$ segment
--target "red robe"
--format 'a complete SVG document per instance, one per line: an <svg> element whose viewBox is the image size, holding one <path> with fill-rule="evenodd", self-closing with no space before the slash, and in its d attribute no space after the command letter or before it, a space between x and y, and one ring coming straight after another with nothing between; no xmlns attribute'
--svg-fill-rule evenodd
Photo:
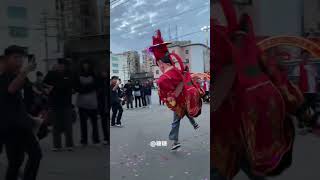
<svg viewBox="0 0 320 180"><path fill-rule="evenodd" d="M301 63L299 67L300 69L299 85L301 91L303 92L307 92L308 90L308 78L307 73L304 67L307 64L304 62L302 63Z"/></svg>
<svg viewBox="0 0 320 180"><path fill-rule="evenodd" d="M293 83L289 81L288 76L287 70L281 69L280 68L277 61L276 61L275 57L269 57L264 63L265 69L267 69L267 73L270 78L275 85L280 91L283 96L285 102L286 108L287 113L295 113L297 109L303 102L303 96L300 90Z"/></svg>
<svg viewBox="0 0 320 180"><path fill-rule="evenodd" d="M212 137L210 138L211 144L211 166L217 169L221 175L229 179L233 178L237 174L239 170L239 165L242 155L245 150L243 146L244 142L241 133L241 118L239 118L240 113L238 107L235 103L236 102L235 95L234 87L221 105L216 111L211 112L211 117L213 120L211 123ZM223 68L231 64L232 60L231 52L232 46L227 34L224 28L213 26L212 31L211 29L212 43L211 47L213 47L212 60L213 61L212 65L214 75L213 79L218 78ZM212 88L214 92L214 79L211 84L212 85L211 90Z"/></svg>
<svg viewBox="0 0 320 180"><path fill-rule="evenodd" d="M183 96L183 92L179 95L176 98L175 91L177 87L183 80L181 76L181 71L176 68L172 68L172 69L162 74L158 80L158 85L159 89L158 89L160 97L163 102L165 102L168 107L169 108L177 113L179 117L183 117L185 115L186 111L185 104L185 100Z"/></svg>
<svg viewBox="0 0 320 180"><path fill-rule="evenodd" d="M281 161L282 157L290 150L292 144L291 131L287 133L285 118L285 107L283 99L279 91L269 79L267 75L263 73L259 67L258 60L261 56L255 40L251 21L248 16L242 16L243 20L249 24L249 32L246 36L244 41L245 45L240 49L234 46L230 47L229 40L224 38L229 38L227 33L213 29L213 60L214 64L213 69L218 71L216 76L219 76L219 71L224 64L228 64L231 60L236 69L236 80L234 84L232 92L221 107L217 111L212 114L213 120L213 152L212 156L213 162L213 166L217 168L221 174L228 179L232 179L238 171L241 158L247 157L254 173L264 176L276 168ZM232 9L229 0L221 0L222 5L230 4L223 9ZM233 20L228 20L228 24L232 24ZM221 52L218 49L228 48ZM232 54L232 58L230 59L230 54ZM230 27L226 29L234 29ZM222 57L227 55L227 58ZM233 11L229 10L227 12Z"/></svg>

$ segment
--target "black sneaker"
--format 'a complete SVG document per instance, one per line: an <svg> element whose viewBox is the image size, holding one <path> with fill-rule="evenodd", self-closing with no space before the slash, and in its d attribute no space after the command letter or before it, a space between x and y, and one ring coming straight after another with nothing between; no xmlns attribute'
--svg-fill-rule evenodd
<svg viewBox="0 0 320 180"><path fill-rule="evenodd" d="M195 125L193 126L195 130L199 128L200 126L196 123L197 124L193 124Z"/></svg>
<svg viewBox="0 0 320 180"><path fill-rule="evenodd" d="M123 127L123 125L119 124L114 125L119 128Z"/></svg>
<svg viewBox="0 0 320 180"><path fill-rule="evenodd" d="M55 152L61 152L62 150L62 148L52 148L52 151Z"/></svg>
<svg viewBox="0 0 320 180"><path fill-rule="evenodd" d="M65 147L66 151L73 152L74 150L74 148L72 147L66 147L66 149Z"/></svg>
<svg viewBox="0 0 320 180"><path fill-rule="evenodd" d="M181 147L181 144L179 143L174 143L171 148L171 150L176 150Z"/></svg>

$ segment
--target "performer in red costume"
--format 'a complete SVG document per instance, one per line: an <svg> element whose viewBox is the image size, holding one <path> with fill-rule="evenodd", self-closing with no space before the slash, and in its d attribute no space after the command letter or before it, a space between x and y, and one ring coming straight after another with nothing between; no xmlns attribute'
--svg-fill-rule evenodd
<svg viewBox="0 0 320 180"><path fill-rule="evenodd" d="M197 117L201 112L202 103L201 98L201 94L198 87L193 82L187 68L184 67L180 57L173 53L169 53L166 45L168 44L163 41L160 31L158 30L153 38L153 46L149 48L153 52L156 59L156 63L159 67L163 74L160 77L157 82L159 89L159 94L162 101L166 103L169 108L174 111L174 116L171 131L169 135L169 139L173 141L173 144L171 150L175 150L181 146L178 139L179 134L180 120L185 116L187 116L194 129L198 129L199 125L195 122L194 117ZM180 69L176 68L172 56L176 58L180 66Z"/></svg>
<svg viewBox="0 0 320 180"><path fill-rule="evenodd" d="M216 78L213 87L214 94L213 98L216 103L213 103L214 112L212 113L213 123L213 138L211 138L213 150L211 155L214 174L219 174L219 178L232 179L240 169L244 170L250 179L264 179L263 176L273 175L277 175L290 165L292 144L293 144L293 130L291 124L285 119L285 105L281 94L268 77L262 70L259 65L260 51L257 46L251 20L247 14L243 14L238 24L232 4L229 0L221 0L220 2L226 15L228 23L228 27L223 27L214 25L212 30L213 44L213 72ZM225 98L221 100L219 92L228 92L221 95ZM231 87L231 90L226 89L222 91L223 87ZM226 85L225 82L231 82Z"/></svg>
<svg viewBox="0 0 320 180"><path fill-rule="evenodd" d="M282 65L277 55L276 49L274 48L267 51L268 55L265 53L262 58L260 62L261 62L261 67L265 73L266 73L277 88L278 88L282 95L284 99L286 106L286 112L291 115L296 115L298 109L302 104L304 100L303 96L299 88L291 82L289 81L288 76L287 68Z"/></svg>

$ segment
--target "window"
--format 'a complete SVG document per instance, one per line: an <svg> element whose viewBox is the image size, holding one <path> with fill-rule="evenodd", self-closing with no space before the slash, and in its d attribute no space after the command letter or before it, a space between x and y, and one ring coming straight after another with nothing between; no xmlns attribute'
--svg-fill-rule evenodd
<svg viewBox="0 0 320 180"><path fill-rule="evenodd" d="M189 63L189 59L187 59L186 58L185 63Z"/></svg>
<svg viewBox="0 0 320 180"><path fill-rule="evenodd" d="M25 27L19 27L13 26L9 26L9 35L12 37L20 38L24 38L28 36L28 29Z"/></svg>
<svg viewBox="0 0 320 180"><path fill-rule="evenodd" d="M158 75L159 74L159 70L156 70L156 74Z"/></svg>
<svg viewBox="0 0 320 180"><path fill-rule="evenodd" d="M185 50L185 54L189 54L189 50Z"/></svg>
<svg viewBox="0 0 320 180"><path fill-rule="evenodd" d="M23 7L9 6L7 9L7 14L9 18L19 18L26 19L27 17L27 9Z"/></svg>
<svg viewBox="0 0 320 180"><path fill-rule="evenodd" d="M119 67L119 65L114 63L113 62L112 67Z"/></svg>
<svg viewBox="0 0 320 180"><path fill-rule="evenodd" d="M113 74L114 72L115 74L119 73L119 70L113 70Z"/></svg>
<svg viewBox="0 0 320 180"><path fill-rule="evenodd" d="M112 61L118 61L118 58L116 57L112 57Z"/></svg>

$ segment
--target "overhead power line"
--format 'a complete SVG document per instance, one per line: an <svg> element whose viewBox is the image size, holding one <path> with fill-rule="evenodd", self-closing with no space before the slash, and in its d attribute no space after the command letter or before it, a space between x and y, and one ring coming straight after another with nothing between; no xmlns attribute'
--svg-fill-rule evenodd
<svg viewBox="0 0 320 180"><path fill-rule="evenodd" d="M157 23L158 25L165 22L171 21L173 18L178 17L185 14L192 12L196 10L202 9L206 7L207 9L207 5L203 6L200 6L192 9L186 10L182 12L172 16L167 16L159 17L159 19L163 19L164 20L157 21ZM153 24L147 23L149 24L146 24L134 29L135 30L139 30L145 28L153 27ZM123 32L120 32L113 35L118 35L123 34ZM125 31L124 33L128 34L131 32L129 31Z"/></svg>

